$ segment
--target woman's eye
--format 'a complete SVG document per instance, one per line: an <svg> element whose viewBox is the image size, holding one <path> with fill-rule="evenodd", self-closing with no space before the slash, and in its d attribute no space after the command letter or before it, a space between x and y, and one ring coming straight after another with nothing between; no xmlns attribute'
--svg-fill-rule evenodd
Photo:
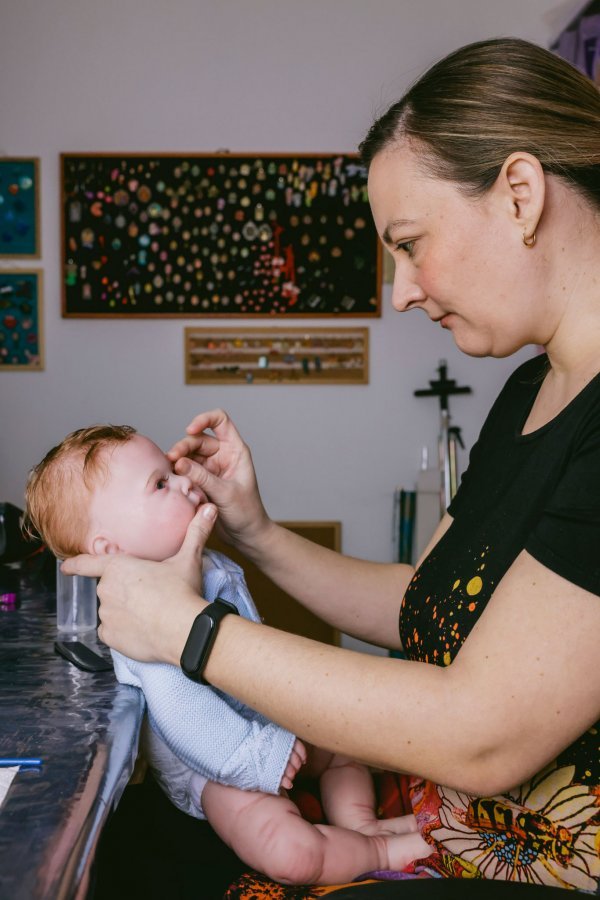
<svg viewBox="0 0 600 900"><path fill-rule="evenodd" d="M402 251L406 253L410 257L412 257L414 253L415 241L411 240L412 241L401 242L396 245L396 250Z"/></svg>

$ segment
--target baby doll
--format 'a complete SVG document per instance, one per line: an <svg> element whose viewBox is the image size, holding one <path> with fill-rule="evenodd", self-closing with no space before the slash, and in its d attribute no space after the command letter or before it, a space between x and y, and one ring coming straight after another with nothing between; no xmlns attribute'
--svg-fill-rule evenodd
<svg viewBox="0 0 600 900"><path fill-rule="evenodd" d="M243 861L275 880L290 884L322 884L347 882L370 870L402 869L416 858L428 855L429 849L418 832L414 816L378 821L374 809L374 790L368 768L343 757L303 745L295 736L222 691L188 680L178 667L161 664L137 662L112 651L118 681L142 688L147 703L148 721L143 730L144 751L160 785L176 806L195 817L205 818ZM128 426L100 425L74 432L50 452L30 474L26 492L26 518L58 558L84 553L125 553L159 561L177 553L196 510L207 499L186 477L175 474L166 455L150 440ZM260 622L240 568L222 555L206 550L202 560L203 596L209 603L219 597L233 603L241 615ZM323 806L329 825L307 823L286 793L309 754L319 776Z"/></svg>

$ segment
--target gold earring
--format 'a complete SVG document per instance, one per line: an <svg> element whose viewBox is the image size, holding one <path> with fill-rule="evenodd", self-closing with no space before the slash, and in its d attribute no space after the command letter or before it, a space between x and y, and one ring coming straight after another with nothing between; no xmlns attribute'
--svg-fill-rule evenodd
<svg viewBox="0 0 600 900"><path fill-rule="evenodd" d="M525 246L529 249L533 248L536 243L536 231L531 236L527 237L525 231L523 234L523 242Z"/></svg>

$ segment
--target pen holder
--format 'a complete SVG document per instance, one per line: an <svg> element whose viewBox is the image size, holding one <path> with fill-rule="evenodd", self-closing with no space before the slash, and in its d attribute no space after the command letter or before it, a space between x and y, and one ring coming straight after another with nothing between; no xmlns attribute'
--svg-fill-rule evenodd
<svg viewBox="0 0 600 900"><path fill-rule="evenodd" d="M97 626L97 579L79 575L66 575L60 571L61 560L57 560L56 583L56 596L57 630L64 633L77 633L94 630Z"/></svg>

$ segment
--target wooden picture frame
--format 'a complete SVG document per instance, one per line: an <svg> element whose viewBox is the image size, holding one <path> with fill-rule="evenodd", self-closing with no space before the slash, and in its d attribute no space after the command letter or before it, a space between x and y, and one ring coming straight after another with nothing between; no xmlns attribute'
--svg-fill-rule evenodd
<svg viewBox="0 0 600 900"><path fill-rule="evenodd" d="M65 317L301 317L343 316L372 317L381 315L381 251L368 204L366 170L355 154L62 154L61 162L62 258L64 270L62 312Z"/></svg>
<svg viewBox="0 0 600 900"><path fill-rule="evenodd" d="M364 327L319 327L209 328L191 326L184 329L185 384L217 384L367 384L369 380L369 329Z"/></svg>
<svg viewBox="0 0 600 900"><path fill-rule="evenodd" d="M38 157L0 157L0 258L20 258L39 259L41 255L39 183L40 179L40 162Z"/></svg>
<svg viewBox="0 0 600 900"><path fill-rule="evenodd" d="M0 319L0 371L17 370L42 371L44 366L43 317L43 272L38 269L9 269L1 268L0 273L0 298L2 302L2 315Z"/></svg>

